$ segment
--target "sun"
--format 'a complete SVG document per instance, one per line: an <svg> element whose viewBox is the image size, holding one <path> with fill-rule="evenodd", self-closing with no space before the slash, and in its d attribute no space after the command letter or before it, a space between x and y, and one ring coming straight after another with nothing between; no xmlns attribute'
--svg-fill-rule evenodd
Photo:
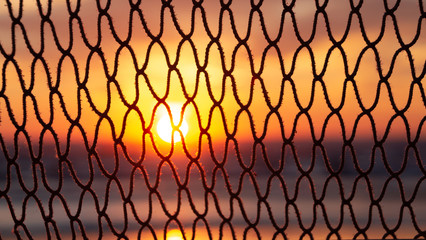
<svg viewBox="0 0 426 240"><path fill-rule="evenodd" d="M160 138L164 141L170 143L172 142L172 137L173 129L172 124L170 120L170 116L166 113L160 118L157 124L157 132ZM176 127L179 123L180 119L180 113L181 109L178 107L174 106L170 106L172 115L173 123ZM182 133L183 137L185 137L188 132L189 127L185 119L183 119L179 129ZM179 142L182 140L180 135L178 131L174 131L174 142Z"/></svg>
<svg viewBox="0 0 426 240"><path fill-rule="evenodd" d="M181 231L177 229L171 229L173 230L169 230L166 235L166 240L184 240L183 235Z"/></svg>

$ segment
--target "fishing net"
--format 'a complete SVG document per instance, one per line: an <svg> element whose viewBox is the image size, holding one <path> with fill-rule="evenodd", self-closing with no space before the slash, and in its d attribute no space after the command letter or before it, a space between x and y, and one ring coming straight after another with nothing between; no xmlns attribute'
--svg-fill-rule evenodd
<svg viewBox="0 0 426 240"><path fill-rule="evenodd" d="M98 238L131 239L262 239L327 238L331 239L404 238L426 238L425 129L426 114L425 77L426 38L424 4L422 0L344 1L212 0L60 1L3 1L0 6L0 63L1 67L0 102L0 239L94 239Z"/></svg>

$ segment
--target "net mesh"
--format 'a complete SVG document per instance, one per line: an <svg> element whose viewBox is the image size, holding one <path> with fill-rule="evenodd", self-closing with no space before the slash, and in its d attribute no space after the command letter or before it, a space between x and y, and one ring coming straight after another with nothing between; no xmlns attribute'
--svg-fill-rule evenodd
<svg viewBox="0 0 426 240"><path fill-rule="evenodd" d="M0 5L0 61L2 68L0 92L0 208L1 214L0 239L27 238L216 239L369 238L426 238L425 132L426 104L424 81L426 70L424 1L330 1L266 1L194 1L100 1L5 1ZM161 138L161 115L169 119L169 140ZM188 133L182 127L189 124Z"/></svg>

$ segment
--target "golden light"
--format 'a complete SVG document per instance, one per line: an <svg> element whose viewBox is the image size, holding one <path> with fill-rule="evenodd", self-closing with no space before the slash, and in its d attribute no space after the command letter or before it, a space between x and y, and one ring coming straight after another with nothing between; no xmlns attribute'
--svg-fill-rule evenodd
<svg viewBox="0 0 426 240"><path fill-rule="evenodd" d="M170 116L166 113L160 119L157 124L157 132L159 136L162 140L166 142L171 143L173 130L172 124L170 120ZM181 108L178 107L174 105L171 105L170 107L172 115L173 125L177 126L179 124L180 118ZM183 119L179 129L182 133L183 137L185 137L188 132L189 127L185 119ZM182 140L180 135L178 131L174 131L174 142L179 142Z"/></svg>
<svg viewBox="0 0 426 240"><path fill-rule="evenodd" d="M166 235L166 240L184 240L183 235L181 231L177 229L171 229L173 230L169 230Z"/></svg>

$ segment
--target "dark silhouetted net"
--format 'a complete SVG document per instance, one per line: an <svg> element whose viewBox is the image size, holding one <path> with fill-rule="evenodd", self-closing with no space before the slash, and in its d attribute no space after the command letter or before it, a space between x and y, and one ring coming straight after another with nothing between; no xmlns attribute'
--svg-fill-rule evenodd
<svg viewBox="0 0 426 240"><path fill-rule="evenodd" d="M377 7L361 0L331 1L240 1L234 0L194 1L62 1L12 1L2 1L0 60L2 71L0 90L0 176L0 239L37 239L82 238L163 239L173 229L180 229L186 239L224 239L365 238L426 238L425 133L426 110L425 83L426 63L425 14L423 1L376 1ZM181 96L180 108L182 116L191 111L193 117L188 136L172 147L157 137L156 124L161 109L172 115L171 103L176 94ZM193 79L188 80L186 67L192 69ZM63 12L51 11L57 6L62 6ZM412 4L408 13L403 4ZM339 3L348 6L339 10Z"/></svg>

